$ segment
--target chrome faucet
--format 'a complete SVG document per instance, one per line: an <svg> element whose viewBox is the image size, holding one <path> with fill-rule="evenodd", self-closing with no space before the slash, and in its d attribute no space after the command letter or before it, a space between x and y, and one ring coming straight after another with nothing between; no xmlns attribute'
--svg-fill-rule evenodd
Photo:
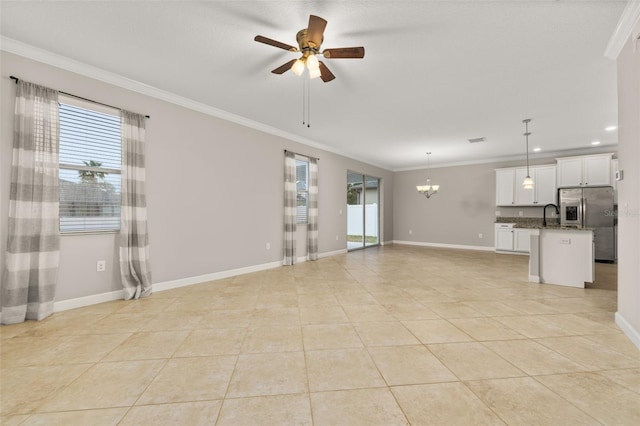
<svg viewBox="0 0 640 426"><path fill-rule="evenodd" d="M552 206L554 207L555 211L558 216L560 215L560 212L558 206L554 204L550 203L551 204L546 204L543 209L543 227L545 227L547 226L546 217L546 213L547 207Z"/></svg>

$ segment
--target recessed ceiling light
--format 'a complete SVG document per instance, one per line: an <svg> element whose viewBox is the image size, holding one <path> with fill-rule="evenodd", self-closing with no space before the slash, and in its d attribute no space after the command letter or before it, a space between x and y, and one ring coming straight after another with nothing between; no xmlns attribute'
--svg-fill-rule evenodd
<svg viewBox="0 0 640 426"><path fill-rule="evenodd" d="M602 142L598 141L594 141L590 144L594 145L598 145Z"/></svg>
<svg viewBox="0 0 640 426"><path fill-rule="evenodd" d="M605 131L613 131L617 129L617 126L609 126L605 128Z"/></svg>
<svg viewBox="0 0 640 426"><path fill-rule="evenodd" d="M533 148L533 151L536 152L540 152L541 150L541 148L539 147Z"/></svg>

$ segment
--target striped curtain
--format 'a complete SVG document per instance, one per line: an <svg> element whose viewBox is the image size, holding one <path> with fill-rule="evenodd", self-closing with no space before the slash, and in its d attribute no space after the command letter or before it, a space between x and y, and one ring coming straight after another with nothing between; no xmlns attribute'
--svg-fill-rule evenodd
<svg viewBox="0 0 640 426"><path fill-rule="evenodd" d="M316 158L309 158L309 173L308 196L308 260L317 260L318 256L318 176L318 166Z"/></svg>
<svg viewBox="0 0 640 426"><path fill-rule="evenodd" d="M53 313L55 293L58 276L60 235L59 230L59 195L58 156L59 132L58 91L22 81L18 81L16 96L10 194L6 266L1 287L1 324L13 324L31 320L42 320Z"/></svg>
<svg viewBox="0 0 640 426"><path fill-rule="evenodd" d="M283 265L293 265L296 261L296 214L297 198L296 175L296 170L295 153L286 150L285 155L284 178L284 254Z"/></svg>
<svg viewBox="0 0 640 426"><path fill-rule="evenodd" d="M150 295L152 291L151 276L149 261L149 246L147 224L147 216L145 182L145 116L122 110L121 116L122 150L122 164L121 177L122 181L121 198L121 213L120 246L119 254L121 275L125 300L136 299Z"/></svg>

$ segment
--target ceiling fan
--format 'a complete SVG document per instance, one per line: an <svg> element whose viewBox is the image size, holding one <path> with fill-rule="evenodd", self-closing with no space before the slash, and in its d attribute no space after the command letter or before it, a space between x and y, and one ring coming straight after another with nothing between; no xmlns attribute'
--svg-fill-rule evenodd
<svg viewBox="0 0 640 426"><path fill-rule="evenodd" d="M273 70L272 73L278 74L282 74L290 69L297 75L301 75L305 69L305 65L308 70L310 78L320 77L325 83L333 80L335 76L324 63L316 58L316 55L321 55L325 58L329 59L346 58L364 58L364 47L356 47L336 48L320 50L323 40L323 33L328 21L320 17L310 14L308 27L297 32L296 39L299 47L292 46L260 35L257 35L253 40L289 51L302 53L301 57L290 61Z"/></svg>

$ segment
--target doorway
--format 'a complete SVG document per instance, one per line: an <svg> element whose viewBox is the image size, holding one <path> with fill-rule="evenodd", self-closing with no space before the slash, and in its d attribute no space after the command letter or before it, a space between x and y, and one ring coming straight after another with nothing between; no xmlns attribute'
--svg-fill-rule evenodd
<svg viewBox="0 0 640 426"><path fill-rule="evenodd" d="M347 249L352 250L359 249L371 246L379 245L379 219L380 179L375 177L369 176L359 173L348 171L347 182Z"/></svg>

